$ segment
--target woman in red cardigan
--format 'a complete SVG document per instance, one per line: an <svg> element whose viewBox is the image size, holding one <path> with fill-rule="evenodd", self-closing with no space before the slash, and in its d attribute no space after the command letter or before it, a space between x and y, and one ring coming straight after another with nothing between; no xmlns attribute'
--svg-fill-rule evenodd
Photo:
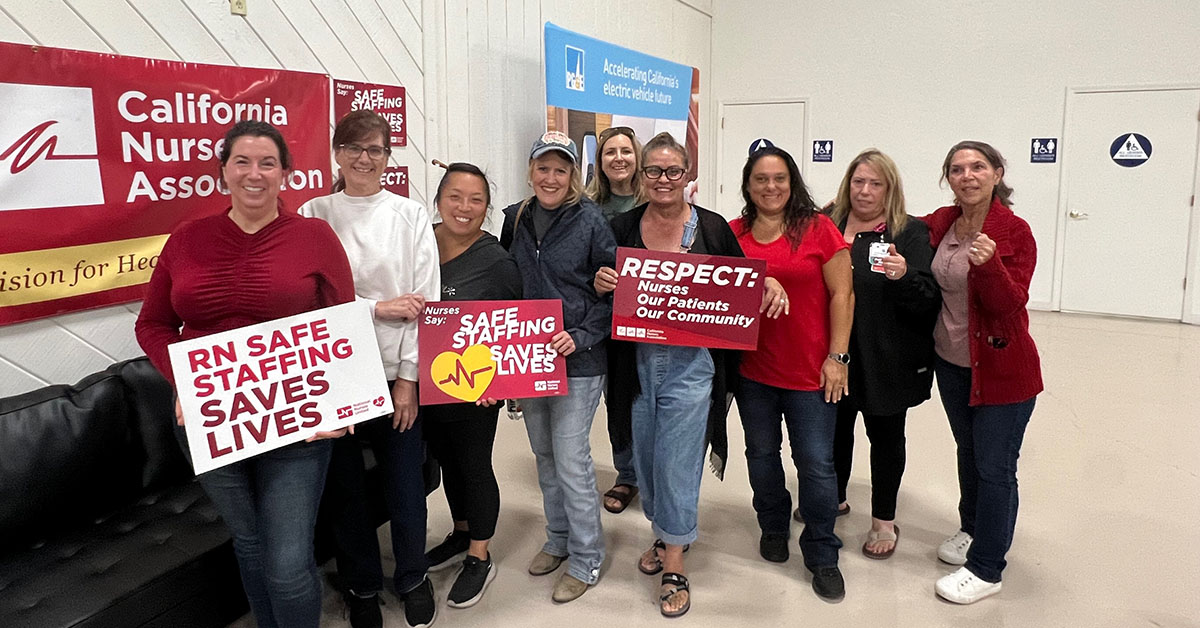
<svg viewBox="0 0 1200 628"><path fill-rule="evenodd" d="M953 603L969 604L1000 591L1006 553L1011 545L1018 507L1017 462L1024 433L1034 407L1036 396L1043 388L1037 351L1028 329L1028 289L1036 261L1036 246L1029 225L1010 210L1011 188L1004 183L1005 162L997 150L984 142L962 141L950 149L943 164L942 178L949 183L957 202L923 218L930 229L931 242L936 250L932 271L942 291L943 305L934 332L938 388L957 446L960 530L938 548L939 560L962 568L936 581L935 593Z"/></svg>

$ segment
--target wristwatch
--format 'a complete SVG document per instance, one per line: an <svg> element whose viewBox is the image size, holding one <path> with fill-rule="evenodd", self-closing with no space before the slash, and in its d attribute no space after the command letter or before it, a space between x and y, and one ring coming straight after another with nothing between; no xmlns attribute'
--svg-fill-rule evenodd
<svg viewBox="0 0 1200 628"><path fill-rule="evenodd" d="M838 363L843 365L847 365L850 361L850 355L847 353L829 353L827 357L832 360Z"/></svg>

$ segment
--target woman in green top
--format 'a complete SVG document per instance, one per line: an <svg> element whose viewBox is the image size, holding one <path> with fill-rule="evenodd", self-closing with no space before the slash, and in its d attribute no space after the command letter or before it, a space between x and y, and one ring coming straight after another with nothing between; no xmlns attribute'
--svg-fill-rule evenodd
<svg viewBox="0 0 1200 628"><path fill-rule="evenodd" d="M599 135L594 163L599 166L594 177L588 184L584 193L600 207L606 221L631 209L637 204L645 202L640 173L640 159L642 147L633 130L625 126L607 128ZM632 447L628 444L620 448L614 444L612 448L614 466L617 472L617 477L613 487L604 494L603 508L613 513L623 512L639 491L632 458Z"/></svg>
<svg viewBox="0 0 1200 628"><path fill-rule="evenodd" d="M618 215L645 201L640 177L636 176L640 171L640 156L642 147L631 128L623 126L607 128L599 135L594 163L600 165L594 177L588 184L585 194L599 205L605 218L609 220Z"/></svg>

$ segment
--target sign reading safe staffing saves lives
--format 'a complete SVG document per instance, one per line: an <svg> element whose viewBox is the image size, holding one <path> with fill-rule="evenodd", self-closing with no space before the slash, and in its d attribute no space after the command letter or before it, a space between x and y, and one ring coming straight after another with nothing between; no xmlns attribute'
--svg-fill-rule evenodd
<svg viewBox="0 0 1200 628"><path fill-rule="evenodd" d="M707 255L675 253L620 247L617 251L618 284L614 294L612 335L613 339L673 345L746 350L756 350L759 324L759 311L765 287L766 265L765 260Z"/></svg>
<svg viewBox="0 0 1200 628"><path fill-rule="evenodd" d="M420 403L427 404L474 402L482 398L509 399L567 395L568 387L565 358L549 347L550 339L562 328L562 305L559 300L475 301L445 301L427 305L419 322L419 377Z"/></svg>
<svg viewBox="0 0 1200 628"><path fill-rule="evenodd" d="M199 474L312 436L315 432L336 430L393 412L393 407L366 301L357 301L172 344L168 350L184 415L187 438L195 472Z"/></svg>

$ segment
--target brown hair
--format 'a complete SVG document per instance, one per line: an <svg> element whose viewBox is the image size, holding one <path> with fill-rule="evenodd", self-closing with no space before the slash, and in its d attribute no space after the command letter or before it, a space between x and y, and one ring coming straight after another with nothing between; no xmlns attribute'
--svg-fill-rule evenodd
<svg viewBox="0 0 1200 628"><path fill-rule="evenodd" d="M291 170L291 156L287 145L281 133L277 128L266 122L255 120L243 120L236 123L226 132L219 155L220 166L224 167L231 155L232 146L239 137L266 137L272 140L276 145L279 153L280 165L286 171Z"/></svg>
<svg viewBox="0 0 1200 628"><path fill-rule="evenodd" d="M335 128L332 140L332 147L335 152L342 145L366 139L376 133L381 133L384 149L390 154L391 148L390 139L391 129L387 120L377 113L369 109L360 109L348 113L340 120ZM333 194L345 190L345 179L340 173L330 189Z"/></svg>
<svg viewBox="0 0 1200 628"><path fill-rule="evenodd" d="M664 149L672 150L681 156L683 163L683 167L686 171L690 169L690 159L686 148L682 145L668 132L663 131L656 135L646 143L642 151L640 163L644 164L651 153L657 150Z"/></svg>
<svg viewBox="0 0 1200 628"><path fill-rule="evenodd" d="M834 205L830 212L830 217L835 224L841 224L851 211L850 185L855 171L861 165L867 165L876 171L883 179L887 190L883 200L885 221L888 228L894 236L903 231L908 219L900 175L898 169L892 159L875 148L868 148L857 155L850 163L841 182Z"/></svg>
<svg viewBox="0 0 1200 628"><path fill-rule="evenodd" d="M743 169L741 191L745 203L741 212L743 234L750 232L757 217L758 209L751 199L749 189L752 172L755 164L764 157L773 156L780 158L784 163L789 175L789 197L783 213L783 232L794 252L800 245L803 235L809 223L817 214L817 207L805 184L797 164L789 152L777 147L772 146L756 150L748 158Z"/></svg>
<svg viewBox="0 0 1200 628"><path fill-rule="evenodd" d="M1003 177L1007 170L1005 160L995 148L985 142L972 140L965 140L957 143L948 151L943 164L940 182L947 181L950 165L954 155L961 150L974 150L983 155L991 167L1001 173L1000 179L995 186L993 192L993 198L998 198L1002 205L1012 208L1011 199L1014 190L1006 184Z"/></svg>
<svg viewBox="0 0 1200 628"><path fill-rule="evenodd" d="M631 183L635 205L645 201L640 169L642 161L642 147L633 130L625 126L607 128L599 134L594 162L596 166L595 175L587 185L585 194L598 204L603 204L609 201L612 194L610 180L601 165L604 148L607 142L617 136L624 136L630 139L634 154L634 161L633 176Z"/></svg>

